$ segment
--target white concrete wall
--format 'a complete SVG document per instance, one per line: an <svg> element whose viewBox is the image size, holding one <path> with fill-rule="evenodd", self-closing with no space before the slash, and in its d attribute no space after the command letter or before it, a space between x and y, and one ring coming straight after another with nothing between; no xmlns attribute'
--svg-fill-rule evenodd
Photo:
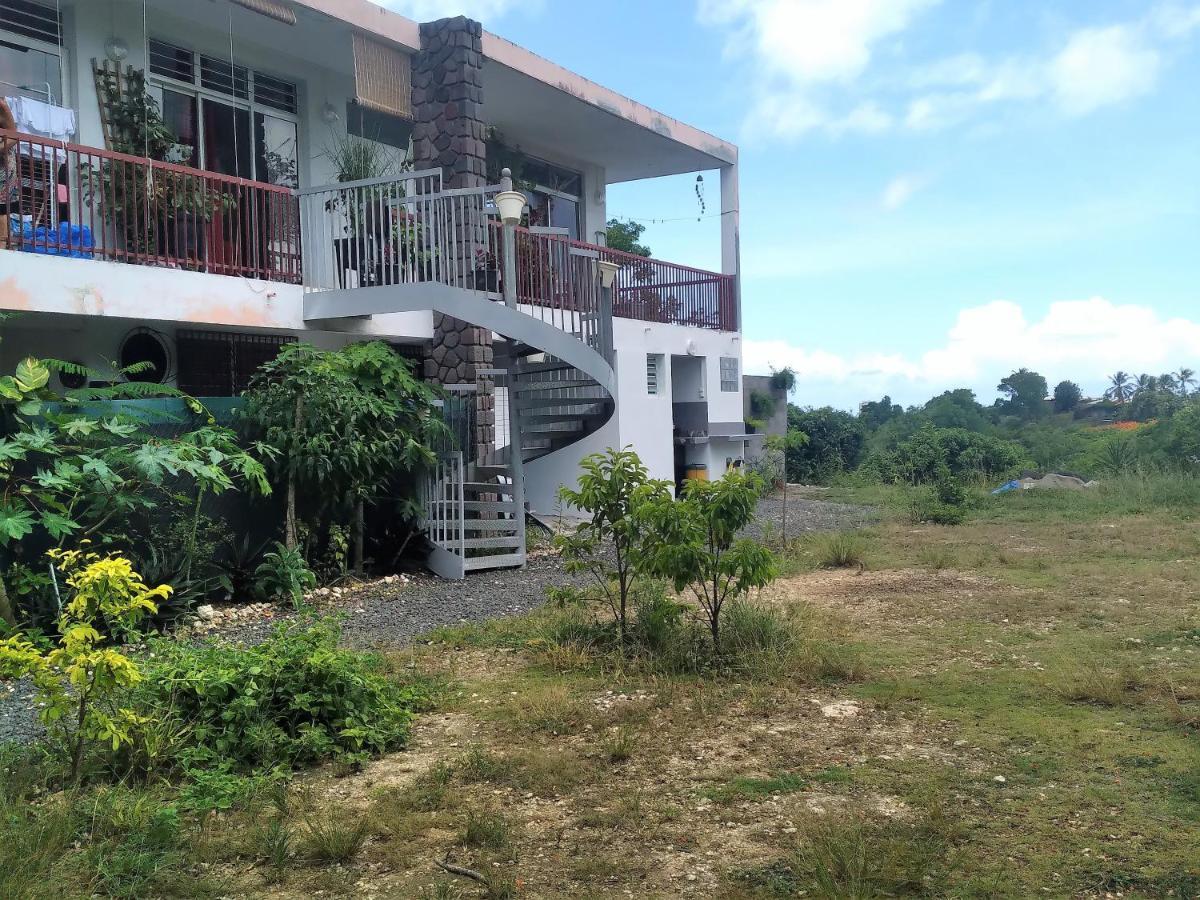
<svg viewBox="0 0 1200 900"><path fill-rule="evenodd" d="M85 317L88 328L97 316L152 322L175 322L293 332L305 335L326 329L306 323L302 314L304 291L300 286L228 276L93 260L57 257L0 249L0 309L33 313L46 313ZM343 320L332 330L360 336L393 338L408 341L429 340L432 336L432 312L424 311L374 316L368 319Z"/></svg>

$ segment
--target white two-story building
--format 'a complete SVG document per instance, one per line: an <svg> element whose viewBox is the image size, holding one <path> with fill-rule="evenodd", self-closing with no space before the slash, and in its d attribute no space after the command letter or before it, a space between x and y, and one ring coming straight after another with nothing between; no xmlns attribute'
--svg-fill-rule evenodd
<svg viewBox="0 0 1200 900"><path fill-rule="evenodd" d="M655 476L678 482L689 471L718 477L745 456L741 370L737 147L583 78L460 17L419 24L362 0L0 0L0 90L17 118L16 130L0 133L11 188L0 226L0 308L23 313L5 325L0 362L7 372L27 353L91 364L153 362L147 375L202 397L235 396L284 342L298 339L329 347L367 338L386 339L449 390L459 437L427 484L427 516L436 568L448 574L524 561L522 506L552 517L558 485L572 481L584 454L632 444ZM607 185L666 175L716 170L720 178L722 242L719 273L605 248ZM525 202L518 219L504 223L496 200L505 168Z"/></svg>

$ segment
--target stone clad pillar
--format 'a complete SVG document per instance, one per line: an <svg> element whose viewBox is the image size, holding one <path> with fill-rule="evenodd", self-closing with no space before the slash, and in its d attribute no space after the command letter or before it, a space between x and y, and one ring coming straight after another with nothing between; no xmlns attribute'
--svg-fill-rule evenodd
<svg viewBox="0 0 1200 900"><path fill-rule="evenodd" d="M486 183L486 151L482 99L482 29L480 23L459 15L419 25L421 48L412 60L412 89L414 169L441 168L445 188L485 187ZM490 379L481 378L478 371L494 365L491 332L449 316L435 314L433 343L425 363L425 376L443 384L478 383L474 436L476 460L481 460L495 448L494 398ZM455 236L458 246L465 248L482 243L485 225L481 209L477 221L469 220L460 225L465 231ZM469 273L475 262L469 259L466 269Z"/></svg>

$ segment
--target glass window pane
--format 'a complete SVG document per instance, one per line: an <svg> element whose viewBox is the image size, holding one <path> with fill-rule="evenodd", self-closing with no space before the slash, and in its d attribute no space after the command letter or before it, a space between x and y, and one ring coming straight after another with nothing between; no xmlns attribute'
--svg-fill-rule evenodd
<svg viewBox="0 0 1200 900"><path fill-rule="evenodd" d="M178 153L168 161L196 168L198 162L198 150L196 97L165 89L161 89L160 106L164 122L172 132L178 145Z"/></svg>
<svg viewBox="0 0 1200 900"><path fill-rule="evenodd" d="M236 108L207 98L202 98L202 110L204 127L203 168L209 171L248 178L252 176L249 122L249 110Z"/></svg>
<svg viewBox="0 0 1200 900"><path fill-rule="evenodd" d="M298 187L297 126L294 122L255 112L256 156L256 180L293 188Z"/></svg>
<svg viewBox="0 0 1200 900"><path fill-rule="evenodd" d="M553 195L549 195L549 226L551 227L567 229L572 239L579 240L578 202Z"/></svg>
<svg viewBox="0 0 1200 900"><path fill-rule="evenodd" d="M0 96L24 96L44 101L48 100L48 92L53 102L59 103L60 75L60 60L56 55L6 42L0 41L0 83Z"/></svg>

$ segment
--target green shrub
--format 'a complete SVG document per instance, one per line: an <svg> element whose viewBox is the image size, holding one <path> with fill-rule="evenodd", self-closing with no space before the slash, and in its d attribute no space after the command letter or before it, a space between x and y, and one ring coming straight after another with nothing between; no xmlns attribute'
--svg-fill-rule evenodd
<svg viewBox="0 0 1200 900"><path fill-rule="evenodd" d="M898 444L892 449L874 453L863 466L867 471L886 483L930 484L939 481L946 471L953 477L973 476L998 477L1012 472L1026 462L1026 454L1020 446L1012 442L960 428L938 428L926 425L910 438Z"/></svg>
<svg viewBox="0 0 1200 900"><path fill-rule="evenodd" d="M283 543L276 542L273 549L265 553L262 561L254 573L254 590L257 595L267 601L286 599L298 608L302 602L304 593L316 587L317 579L306 563L303 555L298 549L286 547Z"/></svg>
<svg viewBox="0 0 1200 900"><path fill-rule="evenodd" d="M146 716L174 719L187 728L189 745L180 756L185 769L216 768L231 773L248 773L310 764L332 756L351 756L388 751L404 744L412 714L422 699L414 688L402 688L382 677L375 659L337 648L339 630L328 622L280 624L262 644L247 648L216 641L193 645L157 640L144 680L133 693L135 708Z"/></svg>
<svg viewBox="0 0 1200 900"><path fill-rule="evenodd" d="M314 861L329 863L345 863L356 857L370 834L370 819L364 816L354 818L337 816L315 816L303 822L302 841L305 854Z"/></svg>
<svg viewBox="0 0 1200 900"><path fill-rule="evenodd" d="M467 816L460 839L465 846L479 848L500 849L509 845L511 838L511 829L509 823L500 815L470 810Z"/></svg>
<svg viewBox="0 0 1200 900"><path fill-rule="evenodd" d="M818 568L839 568L860 567L864 565L866 550L866 542L860 534L853 532L830 532L832 533L813 535L809 540Z"/></svg>

